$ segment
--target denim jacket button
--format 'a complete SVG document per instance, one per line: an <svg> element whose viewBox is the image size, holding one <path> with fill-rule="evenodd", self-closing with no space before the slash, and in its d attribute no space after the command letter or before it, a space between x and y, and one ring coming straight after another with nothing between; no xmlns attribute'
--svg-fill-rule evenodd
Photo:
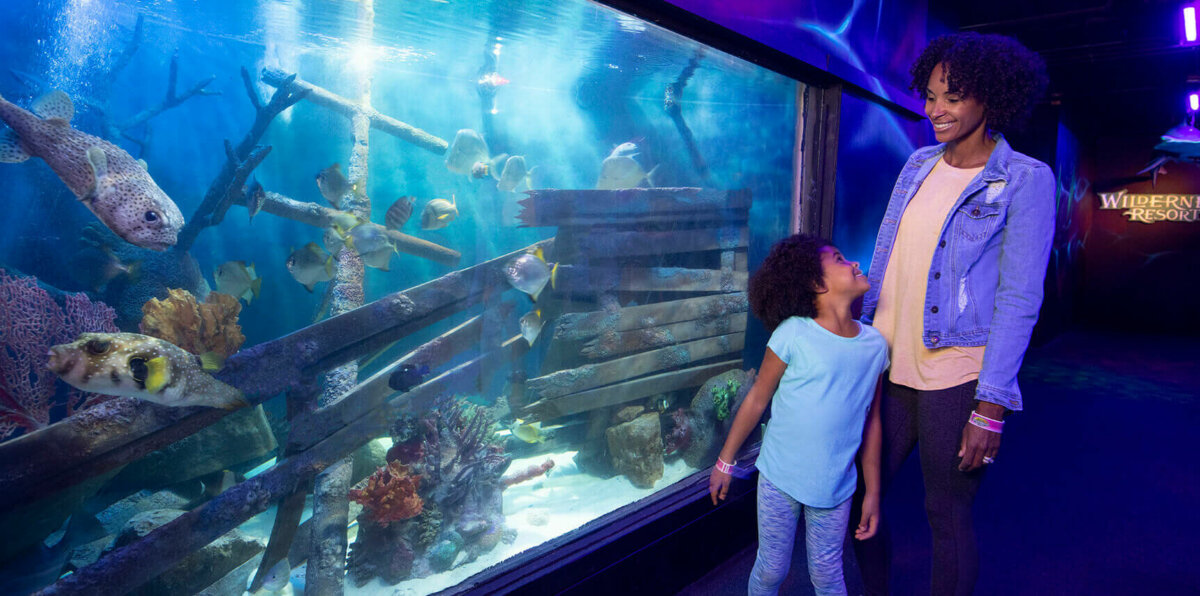
<svg viewBox="0 0 1200 596"><path fill-rule="evenodd" d="M935 272L933 277L934 277L935 280L940 279L940 272Z"/></svg>
<svg viewBox="0 0 1200 596"><path fill-rule="evenodd" d="M941 240L939 243L939 247L945 248L944 247L946 246L946 242L945 240Z"/></svg>
<svg viewBox="0 0 1200 596"><path fill-rule="evenodd" d="M971 216L976 216L980 215L980 209L977 207L971 211Z"/></svg>
<svg viewBox="0 0 1200 596"><path fill-rule="evenodd" d="M930 339L931 343L936 344L939 342L939 337L937 336L932 336Z"/></svg>
<svg viewBox="0 0 1200 596"><path fill-rule="evenodd" d="M938 308L937 306L933 306L931 309L931 312L935 314L938 313Z"/></svg>

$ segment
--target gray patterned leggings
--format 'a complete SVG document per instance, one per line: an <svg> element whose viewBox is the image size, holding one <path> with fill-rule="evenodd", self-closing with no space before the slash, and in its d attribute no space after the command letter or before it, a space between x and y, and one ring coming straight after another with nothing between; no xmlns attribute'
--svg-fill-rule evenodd
<svg viewBox="0 0 1200 596"><path fill-rule="evenodd" d="M843 574L842 554L851 505L850 499L832 508L820 508L805 506L781 491L760 474L757 493L758 543L757 557L750 576L748 593L752 596L777 594L789 570L800 514L803 509L805 525L805 535L809 574L817 595L847 595Z"/></svg>

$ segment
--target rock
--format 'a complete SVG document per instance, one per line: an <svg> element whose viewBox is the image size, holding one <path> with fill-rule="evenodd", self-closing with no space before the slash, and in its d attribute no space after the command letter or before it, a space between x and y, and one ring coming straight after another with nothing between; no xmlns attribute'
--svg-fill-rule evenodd
<svg viewBox="0 0 1200 596"><path fill-rule="evenodd" d="M353 453L353 465L350 483L355 484L373 474L378 468L387 466L386 455L388 451L390 441L383 439L375 439L365 444Z"/></svg>
<svg viewBox="0 0 1200 596"><path fill-rule="evenodd" d="M613 468L630 479L634 486L641 488L652 488L655 482L663 476L664 468L660 422L657 414L650 413L640 416L632 421L610 427L606 433Z"/></svg>
<svg viewBox="0 0 1200 596"><path fill-rule="evenodd" d="M526 515L527 523L532 526L545 526L549 521L549 512L543 508L531 508Z"/></svg>
<svg viewBox="0 0 1200 596"><path fill-rule="evenodd" d="M694 397L691 404L692 409L710 416L720 430L719 434L723 436L728 433L737 410L753 383L756 372L752 369L748 371L736 370L727 371L711 378L702 385ZM727 398L724 411L718 412L718 404L714 402L719 395Z"/></svg>
<svg viewBox="0 0 1200 596"><path fill-rule="evenodd" d="M27 548L40 542L61 528L69 516L78 511L83 503L97 493L121 468L117 469L92 478L58 492L46 498L6 511L0 512L0 528L4 528L4 540L0 542L0 561L5 561Z"/></svg>
<svg viewBox="0 0 1200 596"><path fill-rule="evenodd" d="M632 405L621 408L617 411L613 417L613 424L622 424L634 420L643 413L645 407L638 405Z"/></svg>
<svg viewBox="0 0 1200 596"><path fill-rule="evenodd" d="M446 537L434 545L427 554L430 568L435 572L440 572L445 571L451 568L458 556L463 544L462 538L455 532L452 531L447 533Z"/></svg>
<svg viewBox="0 0 1200 596"><path fill-rule="evenodd" d="M239 410L219 422L128 465L122 473L113 480L112 490L126 489L133 490L160 488L234 467L241 463L261 458L276 449L277 444L261 406Z"/></svg>
<svg viewBox="0 0 1200 596"><path fill-rule="evenodd" d="M69 554L68 560L71 569L80 569L94 563L112 542L113 536L109 535L87 543L74 547Z"/></svg>
<svg viewBox="0 0 1200 596"><path fill-rule="evenodd" d="M694 468L705 468L713 464L718 456L723 443L724 435L718 433L718 427L715 423L715 419L710 412L703 412L693 409L689 409L684 412L685 424L689 425L689 442L680 454L687 465Z"/></svg>
<svg viewBox="0 0 1200 596"><path fill-rule="evenodd" d="M186 509L189 499L168 490L158 491L142 490L120 500L105 509L96 515L97 519L110 534L117 534L123 529L127 521L137 514L146 511L161 509Z"/></svg>
<svg viewBox="0 0 1200 596"><path fill-rule="evenodd" d="M193 553L168 570L131 593L138 595L188 594L196 593L208 587L265 549L264 541L249 537L235 529L227 533L197 552ZM141 539L160 526L169 522L186 512L178 509L159 509L138 513L129 519L106 552Z"/></svg>

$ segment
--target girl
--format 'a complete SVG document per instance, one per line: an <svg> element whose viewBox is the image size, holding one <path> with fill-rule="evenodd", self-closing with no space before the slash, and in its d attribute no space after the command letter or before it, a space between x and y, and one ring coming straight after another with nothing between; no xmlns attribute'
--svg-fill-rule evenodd
<svg viewBox="0 0 1200 596"><path fill-rule="evenodd" d="M817 594L846 594L842 566L842 549L850 512L850 501L857 484L855 458L861 447L867 497L855 535L860 541L874 535L879 517L878 497L881 430L878 406L879 378L888 365L887 346L880 333L853 320L850 306L870 288L857 263L847 261L837 249L822 239L797 234L776 244L750 282L750 308L772 333L759 374L738 412L709 481L713 504L727 495L735 455L770 403L773 413L756 463L760 473L757 495L759 546L749 585L749 594L776 594L788 571L799 516L804 513L809 573Z"/></svg>

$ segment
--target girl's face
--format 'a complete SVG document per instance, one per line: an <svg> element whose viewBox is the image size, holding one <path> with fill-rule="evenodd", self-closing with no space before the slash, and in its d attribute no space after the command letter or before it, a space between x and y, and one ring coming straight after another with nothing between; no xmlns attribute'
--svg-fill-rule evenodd
<svg viewBox="0 0 1200 596"><path fill-rule="evenodd" d="M933 68L927 86L925 97L925 112L933 125L936 141L944 143L955 143L977 134L982 135L986 128L986 118L984 105L973 98L950 92L947 83L946 71L942 63Z"/></svg>
<svg viewBox="0 0 1200 596"><path fill-rule="evenodd" d="M868 280L859 268L859 262L848 261L836 247L830 246L820 248L820 255L824 288L830 293L858 296L864 294L870 287Z"/></svg>

